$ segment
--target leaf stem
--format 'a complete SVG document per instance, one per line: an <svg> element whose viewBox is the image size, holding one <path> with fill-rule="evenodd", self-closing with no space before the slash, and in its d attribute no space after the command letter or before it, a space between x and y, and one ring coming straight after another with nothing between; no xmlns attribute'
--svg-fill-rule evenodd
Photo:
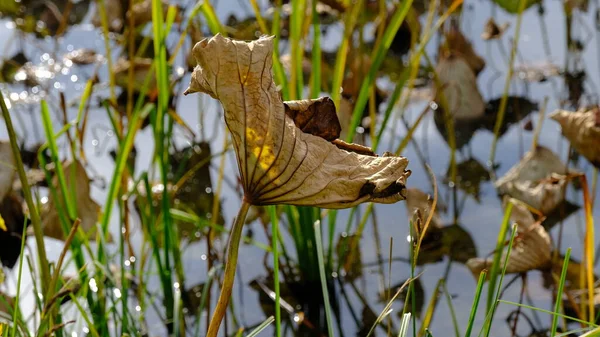
<svg viewBox="0 0 600 337"><path fill-rule="evenodd" d="M227 260L225 268L223 284L218 301L212 316L207 333L207 337L216 337L227 308L231 295L234 282L238 256L238 252L242 231L250 204L243 198L237 217L236 217L231 230L228 245Z"/></svg>

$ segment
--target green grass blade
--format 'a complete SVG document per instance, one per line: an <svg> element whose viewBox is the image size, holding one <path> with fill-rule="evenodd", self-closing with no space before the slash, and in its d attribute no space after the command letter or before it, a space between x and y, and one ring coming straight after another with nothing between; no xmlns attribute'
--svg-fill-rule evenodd
<svg viewBox="0 0 600 337"><path fill-rule="evenodd" d="M312 70L311 74L312 78L311 85L311 92L310 94L311 98L318 98L319 94L321 90L321 60L322 56L321 49L320 26L319 21L319 17L316 9L317 1L312 1L313 38L312 57Z"/></svg>
<svg viewBox="0 0 600 337"><path fill-rule="evenodd" d="M22 276L22 271L24 256L24 248L26 239L26 235L27 227L25 222L23 228L23 232L22 232L20 252L19 259L19 263L16 294L14 301L15 305L13 309L13 324L11 333L11 337L16 337L17 323L19 318L18 314L20 310L19 307L20 295Z"/></svg>
<svg viewBox="0 0 600 337"><path fill-rule="evenodd" d="M547 310L520 303L504 300L499 299L497 303L502 303L517 306L547 314L551 315L555 315L565 319L571 320L578 323L594 328L599 327L597 324L580 319L579 318L566 315Z"/></svg>
<svg viewBox="0 0 600 337"><path fill-rule="evenodd" d="M365 79L363 80L359 94L353 111L352 118L346 139L348 142L352 142L356 129L359 124L365 107L369 98L369 92L372 85L374 85L377 73L397 32L404 20L412 4L413 0L406 0L402 2L401 7L396 10L388 26L386 28L381 43L376 46L371 57L373 61ZM336 91L335 86L332 90Z"/></svg>
<svg viewBox="0 0 600 337"><path fill-rule="evenodd" d="M557 314L559 313L561 307L563 291L569 262L571 252L571 248L568 248L565 255L562 269L561 273L561 277L558 286L554 311ZM558 323L558 316L559 315L554 315L552 321L551 332L551 336L555 336L556 334Z"/></svg>
<svg viewBox="0 0 600 337"><path fill-rule="evenodd" d="M276 334L277 337L281 337L281 317L280 296L279 273L279 261L278 246L279 242L278 237L278 218L277 213L276 206L268 206L268 209L271 220L272 230L272 239L271 237L272 244L273 264L274 268L273 273L275 296L275 312Z"/></svg>
<svg viewBox="0 0 600 337"><path fill-rule="evenodd" d="M274 320L275 320L273 316L270 316L257 327L246 336L249 337L254 337L256 336L271 324L272 324Z"/></svg>
<svg viewBox="0 0 600 337"><path fill-rule="evenodd" d="M42 100L41 105L41 111L43 124L50 151L50 156L55 165L55 168L58 179L59 185L62 191L64 198L64 202L69 216L72 220L77 216L75 208L73 204L72 195L68 190L64 170L59 157L59 150L53 130L52 126L53 126L47 104L45 100Z"/></svg>
<svg viewBox="0 0 600 337"><path fill-rule="evenodd" d="M486 279L486 275L487 275L485 271L480 273L480 274L472 306L465 334L465 337L470 337L476 316L477 310L479 303L484 284Z"/></svg>
<svg viewBox="0 0 600 337"><path fill-rule="evenodd" d="M403 314L400 328L399 332L398 337L406 337L408 332L410 322L411 318L411 313L407 313Z"/></svg>
<svg viewBox="0 0 600 337"><path fill-rule="evenodd" d="M208 0L201 0L202 2L201 7L200 5L200 10L204 16L207 22L208 27L213 34L221 33L222 35L227 36L227 34L219 20L214 9Z"/></svg>
<svg viewBox="0 0 600 337"><path fill-rule="evenodd" d="M50 278L48 259L47 259L40 216L37 207L33 200L33 196L29 184L20 153L19 147L17 143L18 139L13 126L11 117L4 98L0 90L0 107L9 138L13 155L15 160L17 172L21 183L24 198L25 198L34 231L36 241L38 256L39 269L41 272L41 281L42 293L46 294Z"/></svg>
<svg viewBox="0 0 600 337"><path fill-rule="evenodd" d="M506 254L502 271L496 292L493 304L488 312L489 312L489 319L486 323L486 330L485 337L489 337L490 335L494 315L501 292L501 289L506 271L507 266L510 258L510 254L513 246L514 240L517 234L517 224L513 224L512 233L511 237Z"/></svg>
<svg viewBox="0 0 600 337"><path fill-rule="evenodd" d="M316 246L319 269L322 290L328 331L328 336L333 337L335 336L333 332L333 324L330 305L329 300L329 296L325 271L323 252L320 221L316 221L314 224L314 230L316 242Z"/></svg>
<svg viewBox="0 0 600 337"><path fill-rule="evenodd" d="M503 219L499 233L497 238L497 242L493 261L491 270L490 271L489 285L488 292L486 308L486 312L490 312L489 311L493 304L493 300L495 291L495 287L498 273L500 269L501 258L504 246L505 239L509 226L510 217L512 210L512 202L509 202L505 211Z"/></svg>

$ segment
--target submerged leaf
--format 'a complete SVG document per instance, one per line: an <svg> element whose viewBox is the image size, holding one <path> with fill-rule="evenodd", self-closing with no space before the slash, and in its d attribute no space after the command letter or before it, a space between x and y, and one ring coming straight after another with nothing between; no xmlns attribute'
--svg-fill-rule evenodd
<svg viewBox="0 0 600 337"><path fill-rule="evenodd" d="M64 169L66 181L66 185L69 191L74 191L74 198L76 209L77 217L81 219L81 223L80 228L89 236L89 240L95 240L97 231L97 223L100 210L100 206L90 197L90 180L83 165L78 161L73 161L64 164ZM48 202L42 211L42 222L44 235L59 240L64 240L65 238L60 222L58 204L66 211L66 206L63 201L65 196L58 184L58 178L54 177L52 182L56 189L57 202L51 193Z"/></svg>
<svg viewBox="0 0 600 337"><path fill-rule="evenodd" d="M571 112L563 110L559 110L553 113L550 117L559 123L562 128L562 134L568 139L575 150L581 154L595 166L600 168L600 108L597 107L586 111L582 110L575 112Z"/></svg>
<svg viewBox="0 0 600 337"><path fill-rule="evenodd" d="M440 54L443 57L445 51L463 58L469 66L475 75L477 75L482 71L485 66L485 60L477 54L470 43L460 30L456 21L452 21L450 28L445 34L446 39L445 44L442 48Z"/></svg>
<svg viewBox="0 0 600 337"><path fill-rule="evenodd" d="M423 222L427 221L430 215L431 210L432 212L433 201L432 197L424 192L416 188L407 188L406 206L408 213L410 219L416 211L418 212ZM431 221L430 226L436 227L440 227L441 221L436 208L433 212Z"/></svg>
<svg viewBox="0 0 600 337"><path fill-rule="evenodd" d="M567 185L567 168L562 162L559 157L550 150L539 145L535 149L527 153L519 163L514 166L502 177L494 184L500 194L506 194L514 198L522 201L545 214L549 213L557 207L564 199L564 191Z"/></svg>
<svg viewBox="0 0 600 337"><path fill-rule="evenodd" d="M539 222L535 222L534 218L526 207L519 203L514 203L511 215L511 220L517 223L518 235L515 239L506 267L506 274L517 273L522 273L536 269L540 269L544 270L550 268L552 248L550 236ZM493 262L493 258L475 258L467 260L467 265L475 277L478 277L482 270L491 268ZM505 262L506 250L500 260Z"/></svg>
<svg viewBox="0 0 600 337"><path fill-rule="evenodd" d="M408 159L387 154L382 157L362 155L346 151L320 137L302 132L285 113L284 105L273 81L272 68L273 37L266 37L250 42L234 41L217 34L214 38L201 40L194 48L194 54L199 64L193 73L191 83L186 93L203 92L220 101L225 111L225 120L232 136L246 201L255 205L284 204L318 206L328 208L346 208L365 202L393 203L405 198L405 184L410 172L406 170Z"/></svg>

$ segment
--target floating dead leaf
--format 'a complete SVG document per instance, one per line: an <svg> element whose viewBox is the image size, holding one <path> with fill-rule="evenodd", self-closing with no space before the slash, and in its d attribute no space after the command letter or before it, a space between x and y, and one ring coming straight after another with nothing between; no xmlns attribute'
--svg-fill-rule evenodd
<svg viewBox="0 0 600 337"><path fill-rule="evenodd" d="M484 115L485 103L479 91L475 74L465 59L457 54L450 54L445 57L441 57L436 67L436 71L440 81L441 89L447 102L450 115L456 120L467 120L480 118ZM443 106L438 93L436 93L436 102L439 107L443 109Z"/></svg>
<svg viewBox="0 0 600 337"><path fill-rule="evenodd" d="M336 250L338 256L338 260L342 263L343 268L346 274L344 276L346 280L354 280L362 275L362 262L359 242L361 238L355 234L351 235L341 235L337 243Z"/></svg>
<svg viewBox="0 0 600 337"><path fill-rule="evenodd" d="M29 221L24 215L23 206L17 195L14 193L9 193L0 203L0 215L4 222L4 230L0 231L0 254L0 260L3 266L10 268L13 268L19 258L23 231L23 226L28 225Z"/></svg>
<svg viewBox="0 0 600 337"><path fill-rule="evenodd" d="M519 163L514 166L502 177L495 184L497 190L501 196L505 194L522 201L545 214L549 213L557 207L564 199L564 192L567 185L567 168L562 162L559 157L550 150L542 146L538 146L533 150L528 152Z"/></svg>
<svg viewBox="0 0 600 337"><path fill-rule="evenodd" d="M495 21L494 18L489 18L484 28L484 31L481 36L484 40L489 40L496 39L500 38L509 26L510 24L507 22L499 26Z"/></svg>
<svg viewBox="0 0 600 337"><path fill-rule="evenodd" d="M7 194L12 190L12 186L16 175L15 160L12 151L10 143L7 141L0 141L0 201L2 201Z"/></svg>
<svg viewBox="0 0 600 337"><path fill-rule="evenodd" d="M133 16L134 21L137 26L144 25L152 21L152 0L142 0L144 1L135 2L132 6L131 11L127 11L127 16ZM161 8L164 16L166 17L170 4L168 1L161 1ZM174 7L178 10L176 10L175 22L180 23L182 18L181 12L178 7Z"/></svg>
<svg viewBox="0 0 600 337"><path fill-rule="evenodd" d="M212 38L200 41L193 49L199 65L193 73L191 83L185 93L203 92L221 101L225 111L225 119L232 136L246 201L254 205L285 204L317 206L327 208L347 208L365 202L393 203L404 199L406 178L411 174L406 169L407 159L386 154L382 157L366 156L342 150L324 139L301 131L285 113L284 105L273 81L272 72L273 37L266 37L250 42L234 41L218 34Z"/></svg>
<svg viewBox="0 0 600 337"><path fill-rule="evenodd" d="M600 108L596 107L588 110L580 110L576 112L571 112L563 110L559 110L553 113L550 117L559 123L562 129L562 133L570 142L574 149L582 155L595 166L600 168Z"/></svg>
<svg viewBox="0 0 600 337"><path fill-rule="evenodd" d="M108 29L110 32L114 32L118 33L122 31L125 22L124 11L121 0L104 0L105 9L111 9L106 11ZM97 6L96 12L92 19L92 24L97 27L102 27L101 15L99 6Z"/></svg>
<svg viewBox="0 0 600 337"><path fill-rule="evenodd" d="M481 72L485 66L485 60L476 53L471 44L462 33L457 22L453 20L450 25L449 30L445 33L446 43L440 47L441 49L439 53L440 57L444 58L448 54L456 55L462 57L476 76Z"/></svg>
<svg viewBox="0 0 600 337"><path fill-rule="evenodd" d="M78 160L64 163L63 168L65 175L66 185L68 189L74 191L74 205L76 208L77 217L81 219L81 223L80 227L88 236L88 240L95 240L97 232L97 223L100 210L100 206L90 197L90 180L87 175L86 170ZM42 210L42 222L44 235L59 240L64 240L65 238L60 222L58 210L58 203L66 211L66 206L64 203L64 196L58 184L58 179L56 176L52 179L52 183L56 188L56 195L58 202L51 193L48 202Z"/></svg>
<svg viewBox="0 0 600 337"><path fill-rule="evenodd" d="M511 214L511 220L517 224L518 234L514 241L506 267L506 274L518 273L522 273L537 269L544 270L550 268L552 248L550 236L538 221L536 222L532 215L526 207L519 203L514 203ZM475 277L478 277L482 270L491 268L493 262L493 258L474 258L467 261L467 265ZM506 256L506 250L500 260L502 264L504 263ZM501 264L501 268L505 268Z"/></svg>

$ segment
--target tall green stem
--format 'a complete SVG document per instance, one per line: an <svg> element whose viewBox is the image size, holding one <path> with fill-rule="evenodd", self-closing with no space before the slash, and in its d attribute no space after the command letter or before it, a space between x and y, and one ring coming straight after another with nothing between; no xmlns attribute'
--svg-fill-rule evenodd
<svg viewBox="0 0 600 337"><path fill-rule="evenodd" d="M250 204L244 199L237 216L233 224L230 234L228 245L227 256L223 284L218 301L212 316L207 333L207 337L216 337L221 323L225 314L231 295L234 281L237 263L239 246L243 227Z"/></svg>
<svg viewBox="0 0 600 337"><path fill-rule="evenodd" d="M50 279L49 266L47 258L43 236L41 221L37 208L33 200L32 195L17 142L17 137L13 126L11 117L1 92L0 93L0 106L6 125L17 170L21 183L24 197L26 201L30 214L31 220L34 230L41 273L41 283L43 295L46 295L47 286Z"/></svg>

